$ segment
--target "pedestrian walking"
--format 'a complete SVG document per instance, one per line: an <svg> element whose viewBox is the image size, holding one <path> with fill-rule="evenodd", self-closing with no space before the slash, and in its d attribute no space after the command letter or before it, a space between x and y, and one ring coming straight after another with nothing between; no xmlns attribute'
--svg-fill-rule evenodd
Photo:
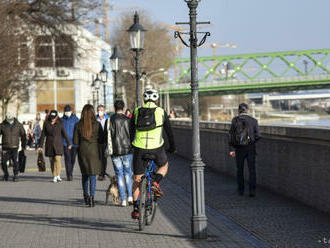
<svg viewBox="0 0 330 248"><path fill-rule="evenodd" d="M78 146L78 160L82 176L82 185L85 204L91 206L89 207L94 207L95 204L94 199L96 187L96 175L99 175L101 172L101 157L100 148L104 143L104 134L103 129L101 125L96 119L95 112L93 106L89 104L84 106L82 112L80 121L76 125L74 132L74 139L73 137L74 144Z"/></svg>
<svg viewBox="0 0 330 248"><path fill-rule="evenodd" d="M114 166L115 174L116 174L118 187L121 200L121 204L124 208L128 203L133 205L132 188L132 174L133 176L132 167L132 150L130 134L130 118L125 115L123 111L125 105L122 100L117 100L114 105L115 110L115 114L111 116L111 118L107 120L106 125L106 135L108 148L107 149L111 154L112 161ZM128 197L127 199L126 191L127 191Z"/></svg>
<svg viewBox="0 0 330 248"><path fill-rule="evenodd" d="M53 178L54 183L63 181L60 176L62 166L61 165L61 158L64 152L63 147L63 142L62 137L64 137L68 145L68 150L72 147L69 139L65 131L62 121L58 116L58 112L55 110L51 110L47 119L44 124L38 147L39 147L39 152L42 152L44 141L46 137L45 152L45 156L49 157Z"/></svg>
<svg viewBox="0 0 330 248"><path fill-rule="evenodd" d="M33 135L35 147L36 151L38 147L38 146L42 131L44 122L41 118L41 117L40 113L37 113L36 116L35 120L33 121L32 128Z"/></svg>
<svg viewBox="0 0 330 248"><path fill-rule="evenodd" d="M72 181L73 179L73 171L76 158L77 150L77 146L73 145L70 150L68 144L64 138L63 139L63 143L64 155L65 165L66 171L67 181ZM66 105L64 108L64 114L62 118L63 125L66 133L69 139L71 144L73 144L73 138L75 125L79 122L79 118L73 113L70 105Z"/></svg>
<svg viewBox="0 0 330 248"><path fill-rule="evenodd" d="M3 181L8 181L9 175L8 171L7 162L12 163L13 167L13 181L18 181L18 171L19 173L18 155L19 143L21 139L21 144L22 150L25 150L26 144L26 134L23 125L16 119L14 114L7 111L6 118L0 125L0 136L2 136L2 169L4 173Z"/></svg>
<svg viewBox="0 0 330 248"><path fill-rule="evenodd" d="M107 158L105 152L106 148L106 144L102 144L100 147L101 158L102 162L102 167L98 180L103 181L105 178L105 176L107 168ZM107 119L109 119L109 116L105 113L105 109L103 105L99 105L97 108L98 113L97 114L97 121L101 124L103 132L105 129L105 124Z"/></svg>
<svg viewBox="0 0 330 248"><path fill-rule="evenodd" d="M249 196L254 198L256 187L256 170L255 166L256 150L256 143L260 138L259 128L257 120L249 115L249 108L247 104L241 103L238 109L239 115L233 118L229 133L230 156L236 158L237 172L238 194L243 196L244 192L244 163L246 159L247 161L249 172Z"/></svg>

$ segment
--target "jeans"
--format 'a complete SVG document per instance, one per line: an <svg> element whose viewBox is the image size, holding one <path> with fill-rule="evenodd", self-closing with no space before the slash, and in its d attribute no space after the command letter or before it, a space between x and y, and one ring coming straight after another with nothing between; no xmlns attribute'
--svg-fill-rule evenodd
<svg viewBox="0 0 330 248"><path fill-rule="evenodd" d="M96 185L96 177L95 175L91 176L86 175L82 175L82 183L83 191L84 195L89 195L89 192L91 197L95 195ZM90 188L90 192L88 190L89 186Z"/></svg>
<svg viewBox="0 0 330 248"><path fill-rule="evenodd" d="M114 165L114 169L117 177L117 180L119 191L120 196L122 201L126 200L126 189L129 197L132 197L132 174L133 176L132 167L132 154L127 154L129 155L116 156L112 156L112 160ZM125 186L126 183L126 187Z"/></svg>
<svg viewBox="0 0 330 248"><path fill-rule="evenodd" d="M256 153L254 150L248 151L238 151L240 150L236 151L236 157L237 173L237 177L238 189L240 192L244 192L244 163L246 158L247 160L249 172L249 187L250 191L254 191L256 188L256 174L255 161Z"/></svg>
<svg viewBox="0 0 330 248"><path fill-rule="evenodd" d="M18 148L15 148L11 149L4 149L2 152L2 168L4 173L4 177L7 178L8 178L8 171L7 162L11 160L13 163L13 169L14 175L17 175L19 170L18 157Z"/></svg>
<svg viewBox="0 0 330 248"><path fill-rule="evenodd" d="M76 158L77 151L77 147L72 146L71 150L69 150L67 146L64 146L64 156L66 172L67 177L72 176L73 171Z"/></svg>

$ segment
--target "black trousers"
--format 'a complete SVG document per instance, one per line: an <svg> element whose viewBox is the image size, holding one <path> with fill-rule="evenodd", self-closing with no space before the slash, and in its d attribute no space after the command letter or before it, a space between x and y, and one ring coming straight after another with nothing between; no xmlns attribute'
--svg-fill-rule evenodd
<svg viewBox="0 0 330 248"><path fill-rule="evenodd" d="M256 173L255 162L256 154L255 150L250 150L244 151L236 150L236 157L237 173L237 177L238 189L240 192L244 192L244 164L246 159L247 161L249 172L249 187L250 191L254 191L256 188Z"/></svg>
<svg viewBox="0 0 330 248"><path fill-rule="evenodd" d="M19 171L18 154L18 148L13 148L9 149L3 149L2 154L2 169L4 173L4 177L7 178L9 177L7 163L9 161L11 161L13 165L13 171L14 175L17 175Z"/></svg>
<svg viewBox="0 0 330 248"><path fill-rule="evenodd" d="M105 176L107 168L107 157L105 155L106 146L107 145L103 144L101 145L100 146L100 156L102 168L101 167L101 172L100 176Z"/></svg>
<svg viewBox="0 0 330 248"><path fill-rule="evenodd" d="M64 156L66 172L67 177L70 176L72 176L73 171L75 162L76 160L77 151L77 147L72 146L71 150L69 150L67 146L64 146Z"/></svg>

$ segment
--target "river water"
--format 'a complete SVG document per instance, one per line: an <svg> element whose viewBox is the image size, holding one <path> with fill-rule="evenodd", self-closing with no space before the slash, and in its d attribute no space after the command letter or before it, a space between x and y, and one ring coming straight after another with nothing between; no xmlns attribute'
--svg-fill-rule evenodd
<svg viewBox="0 0 330 248"><path fill-rule="evenodd" d="M296 122L292 121L284 121L276 122L266 123L268 124L279 125L283 124L286 125L290 125L307 126L313 126L326 127L330 127L330 117L328 118L323 118L311 120L297 120Z"/></svg>

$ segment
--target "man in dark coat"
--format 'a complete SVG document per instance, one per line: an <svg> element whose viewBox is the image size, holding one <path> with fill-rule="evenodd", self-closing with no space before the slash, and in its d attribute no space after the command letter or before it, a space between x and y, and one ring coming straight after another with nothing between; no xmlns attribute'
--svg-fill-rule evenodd
<svg viewBox="0 0 330 248"><path fill-rule="evenodd" d="M68 145L64 137L63 140L63 144L65 165L67 178L68 182L73 180L73 171L76 158L77 150L77 148L74 144L71 149L72 150L68 149ZM63 125L67 135L70 140L71 144L73 144L73 137L75 125L79 122L79 118L73 113L70 105L66 105L64 109L64 114L62 118Z"/></svg>
<svg viewBox="0 0 330 248"><path fill-rule="evenodd" d="M48 120L44 124L41 137L39 143L39 151L42 151L43 146L45 137L46 137L45 154L50 159L51 167L53 175L53 183L62 181L60 177L61 167L61 157L64 153L63 146L63 142L62 137L64 137L68 145L68 149L71 149L71 144L63 126L62 120L58 118L58 114L56 110L52 110L49 115Z"/></svg>
<svg viewBox="0 0 330 248"><path fill-rule="evenodd" d="M238 109L239 115L233 118L231 126L229 133L229 138L230 156L236 157L237 172L238 194L243 196L244 192L244 164L245 160L247 160L249 171L249 188L250 192L249 197L255 197L256 181L256 171L255 167L256 149L256 143L260 138L258 123L256 119L248 115L249 109L248 105L244 103L241 103Z"/></svg>
<svg viewBox="0 0 330 248"><path fill-rule="evenodd" d="M11 160L13 163L13 172L14 174L13 181L18 181L18 174L19 168L18 161L18 157L19 139L21 139L21 146L24 151L26 144L26 134L23 125L16 119L12 113L8 112L6 115L6 119L0 124L0 136L2 136L2 167L4 174L4 181L8 181L9 173L8 174L7 162Z"/></svg>

